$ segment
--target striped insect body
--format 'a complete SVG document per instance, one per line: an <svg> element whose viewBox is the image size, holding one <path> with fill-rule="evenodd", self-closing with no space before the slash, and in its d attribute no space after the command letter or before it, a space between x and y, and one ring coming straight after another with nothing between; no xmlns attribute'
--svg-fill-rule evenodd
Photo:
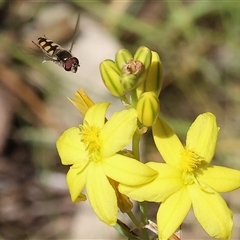
<svg viewBox="0 0 240 240"><path fill-rule="evenodd" d="M75 35L74 37L71 45L70 50L66 50L63 48L58 44L47 38L46 36L38 38L38 44L33 41L32 42L40 49L41 49L44 54L44 61L42 62L48 61L52 61L63 67L66 71L70 71L74 73L76 73L78 69L78 67L80 67L78 58L74 57L71 52L74 42L78 25L79 20L79 16L78 15L77 23L75 29Z"/></svg>

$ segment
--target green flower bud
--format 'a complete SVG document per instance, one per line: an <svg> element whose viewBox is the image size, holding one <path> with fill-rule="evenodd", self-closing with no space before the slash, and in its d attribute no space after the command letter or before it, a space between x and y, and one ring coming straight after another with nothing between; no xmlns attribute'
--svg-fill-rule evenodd
<svg viewBox="0 0 240 240"><path fill-rule="evenodd" d="M138 87L137 90L137 94L139 98L144 92L153 91L158 97L159 95L161 90L162 84L162 66L161 61L157 52L152 51L152 55L151 64L149 68L148 73L146 79L143 83L143 84Z"/></svg>
<svg viewBox="0 0 240 240"><path fill-rule="evenodd" d="M119 97L123 96L125 93L125 91L121 83L120 82L120 71L114 61L110 60L103 60L105 61L101 62L100 67L101 76L104 83L107 88L114 96Z"/></svg>
<svg viewBox="0 0 240 240"><path fill-rule="evenodd" d="M127 50L125 49L121 49L116 53L115 58L115 62L120 71L121 71L124 66L131 60L133 59L133 55Z"/></svg>
<svg viewBox="0 0 240 240"><path fill-rule="evenodd" d="M138 81L139 77L132 74L121 74L120 79L120 83L121 81L122 86L126 91L130 91L135 88L138 83Z"/></svg>
<svg viewBox="0 0 240 240"><path fill-rule="evenodd" d="M141 95L137 103L136 109L138 113L138 118L141 123L146 126L150 126L149 127L153 125L157 118L159 113L160 107L158 96L152 91L148 92L146 92Z"/></svg>
<svg viewBox="0 0 240 240"><path fill-rule="evenodd" d="M135 61L139 61L144 65L145 69L145 70L149 70L148 69L151 63L152 54L151 50L144 46L139 47L138 49L134 55L134 59Z"/></svg>

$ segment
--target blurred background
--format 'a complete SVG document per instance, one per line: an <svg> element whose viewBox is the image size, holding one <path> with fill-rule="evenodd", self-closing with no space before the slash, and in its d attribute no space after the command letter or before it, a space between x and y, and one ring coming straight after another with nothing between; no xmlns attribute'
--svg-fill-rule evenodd
<svg viewBox="0 0 240 240"><path fill-rule="evenodd" d="M162 61L164 82L160 97L162 114L184 142L188 127L198 114L208 111L215 113L221 130L213 164L240 169L240 17L240 1L155 1L151 0L135 1L128 0L122 1L101 0L91 1L27 1L1 0L0 5L0 156L0 239L124 239L113 230L100 222L92 211L87 202L76 204L71 203L64 176L69 168L61 165L54 143L65 129L81 123L82 118L66 97L73 98L75 90L83 88L94 101L112 101L112 110L121 109L121 103L108 92L101 81L99 63L105 59L113 59L117 50L124 47L134 53L139 46L144 45L159 53ZM31 42L37 42L37 38L44 35L69 50L73 38L77 17L80 12L80 20L77 32L79 33L72 50L72 54L79 58L81 66L76 74L67 71L52 62L41 63L44 55L31 54L36 47ZM240 190L223 195L234 214L234 222L233 239L240 239ZM198 223L191 212L182 226L184 239L210 239ZM160 159L154 145L149 131L143 144L144 156L147 160ZM151 220L155 221L155 214L158 204L152 204Z"/></svg>

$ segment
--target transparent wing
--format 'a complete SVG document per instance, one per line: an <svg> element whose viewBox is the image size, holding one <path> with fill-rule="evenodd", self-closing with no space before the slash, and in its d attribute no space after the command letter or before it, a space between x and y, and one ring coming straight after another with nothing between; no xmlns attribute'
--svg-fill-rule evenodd
<svg viewBox="0 0 240 240"><path fill-rule="evenodd" d="M73 37L71 45L69 51L71 53L73 46L79 34L78 29L80 18L80 12L78 15L76 24L74 32L74 37Z"/></svg>

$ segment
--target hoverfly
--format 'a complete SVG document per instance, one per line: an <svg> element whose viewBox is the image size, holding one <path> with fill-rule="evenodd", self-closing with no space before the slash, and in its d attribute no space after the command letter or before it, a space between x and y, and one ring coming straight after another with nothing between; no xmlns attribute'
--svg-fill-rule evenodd
<svg viewBox="0 0 240 240"><path fill-rule="evenodd" d="M46 36L38 38L38 44L33 41L31 42L34 44L43 52L45 56L43 62L48 61L52 61L57 64L63 67L66 71L70 71L74 73L76 73L78 69L78 67L80 67L78 58L74 57L71 52L73 47L74 41L76 37L76 32L78 27L79 19L80 15L78 15L77 21L74 32L74 36L69 50L66 50L56 43L46 37Z"/></svg>

